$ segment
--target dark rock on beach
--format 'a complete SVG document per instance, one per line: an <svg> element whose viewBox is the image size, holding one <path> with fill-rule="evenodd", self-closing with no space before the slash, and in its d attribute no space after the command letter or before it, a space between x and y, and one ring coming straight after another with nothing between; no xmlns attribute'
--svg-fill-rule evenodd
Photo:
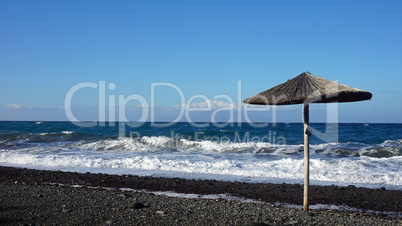
<svg viewBox="0 0 402 226"><path fill-rule="evenodd" d="M128 206L128 208L137 209L141 209L145 207L145 206L144 204L139 202L134 202L136 203L130 203Z"/></svg>
<svg viewBox="0 0 402 226"><path fill-rule="evenodd" d="M123 176L100 174L45 171L5 167L0 167L0 225L22 225L26 224L45 225L55 224L82 225L126 225L130 224L143 225L304 225L401 225L402 192L397 190L368 189L349 186L341 190L334 186L311 186L311 204L328 204L345 205L363 210L386 211L398 212L400 216L387 216L378 212L357 212L333 210L312 210L307 213L299 209L276 206L272 204L277 203L302 204L302 185L278 184L252 184L236 182L227 182L203 180L187 180L176 178L163 178L141 177L127 175ZM151 194L137 190L160 191L173 191L181 193L204 194L220 194L224 193L261 201L260 203L247 203L222 199L177 198ZM131 188L136 190L121 190L117 188Z"/></svg>

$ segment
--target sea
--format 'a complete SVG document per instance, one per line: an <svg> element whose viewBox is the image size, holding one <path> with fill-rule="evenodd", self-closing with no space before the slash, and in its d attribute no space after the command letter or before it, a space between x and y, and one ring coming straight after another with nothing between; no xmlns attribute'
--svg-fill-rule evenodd
<svg viewBox="0 0 402 226"><path fill-rule="evenodd" d="M172 123L151 123L79 122L1 121L0 126L0 166L9 166L36 169L115 174L173 178L202 179L256 183L279 183L302 184L304 176L304 131L302 123L189 123L182 122ZM342 186L353 185L360 187L402 190L402 124L385 124L343 123L337 124L311 123L310 128L310 185L333 185Z"/></svg>

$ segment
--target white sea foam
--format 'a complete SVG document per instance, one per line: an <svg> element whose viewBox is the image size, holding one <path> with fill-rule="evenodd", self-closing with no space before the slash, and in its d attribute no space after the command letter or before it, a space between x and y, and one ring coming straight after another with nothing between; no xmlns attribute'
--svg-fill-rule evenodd
<svg viewBox="0 0 402 226"><path fill-rule="evenodd" d="M265 142L216 142L208 140L192 141L183 138L177 139L161 136L144 137L135 138L121 137L89 141L81 140L73 143L65 142L52 142L45 145L40 145L21 147L14 149L0 149L0 164L4 165L34 168L86 172L94 172L172 177L180 177L196 179L213 179L234 181L284 183L303 183L303 150L301 145L275 145ZM310 174L310 180L312 184L321 185L351 185L370 187L384 187L394 189L402 189L402 177L399 170L402 165L402 140L390 140L378 145L368 145L356 143L347 143L343 144L331 143L311 145ZM63 134L71 134L73 131L64 131ZM389 155L390 157L378 157L378 155Z"/></svg>
<svg viewBox="0 0 402 226"><path fill-rule="evenodd" d="M153 136L149 137L145 136L140 138L133 138L123 137L115 139L108 139L89 142L84 141L73 144L74 148L81 150L99 151L106 150L112 150L138 152L163 152L170 151L186 153L213 154L240 154L244 153L265 154L278 157L303 156L303 149L301 145L276 145L266 142L229 142L231 141L218 142L207 140L197 141L193 141L185 139L177 139L161 136ZM382 158L383 157L389 157L402 156L402 140L388 141L378 145L368 145L356 143L330 143L310 145L310 154L321 158L336 157L353 157L366 156Z"/></svg>
<svg viewBox="0 0 402 226"><path fill-rule="evenodd" d="M241 153L245 152L250 153L263 153L269 149L271 154L280 156L292 153L297 153L301 145L272 145L271 143L263 142L244 142L240 143L227 141L221 142L216 142L207 140L199 141L192 141L185 139L175 139L163 136L153 136L149 137L145 136L140 138L134 138L122 137L115 139L109 139L90 142L79 142L73 145L77 148L94 151L99 150L113 150L136 151L140 151L149 152L171 150L187 153L201 153L205 154L222 153Z"/></svg>
<svg viewBox="0 0 402 226"><path fill-rule="evenodd" d="M178 155L168 153L155 155L149 154L136 155L124 157L118 157L111 154L116 152L103 153L103 155L88 155L72 154L68 155L23 153L15 151L0 150L0 164L23 167L60 170L84 172L88 171L93 172L144 175L168 177L179 177L201 179L211 179L252 182L291 183L303 183L303 160L292 158L256 158L252 153L234 157L230 155L220 156L200 155L196 154ZM310 166L310 178L311 184L322 185L348 185L353 184L357 186L374 187L384 187L392 189L402 189L402 179L399 168L402 164L402 157L398 156L390 158L379 158L363 157L357 160L342 158L329 160L321 159L311 159Z"/></svg>
<svg viewBox="0 0 402 226"><path fill-rule="evenodd" d="M54 132L42 132L44 133L38 133L37 135L43 136L52 135L56 135L60 133ZM74 131L62 131L61 134L69 135L74 133Z"/></svg>
<svg viewBox="0 0 402 226"><path fill-rule="evenodd" d="M32 123L11 123L8 131L0 135L0 165L19 166L43 169L142 175L199 179L212 179L233 181L287 183L303 183L303 149L302 140L293 138L294 130L291 123L283 127L272 128L276 133L267 132L247 126L232 134L232 128L186 128L182 124L170 128L171 132L169 137L168 131L163 129L154 131L155 128L148 129L146 124L143 128L126 128L131 137L117 137L116 128L77 127L70 123L50 123L46 122L42 125L35 125L34 130L30 130ZM402 140L399 136L401 130L396 126L377 126L381 129L391 129L392 135L383 134L378 140L391 139L379 144L366 144L357 142L366 142L377 131L365 131L370 133L367 137L362 129L354 130L354 125L348 125L344 133L339 133L341 141L355 133L362 133L353 139L355 142L321 144L313 138L310 146L311 184L323 184L350 185L402 189L400 169L402 165ZM287 136L287 142L276 142L283 134ZM21 131L16 130L20 125ZM166 136L157 136L162 133ZM367 128L375 126L371 124Z"/></svg>

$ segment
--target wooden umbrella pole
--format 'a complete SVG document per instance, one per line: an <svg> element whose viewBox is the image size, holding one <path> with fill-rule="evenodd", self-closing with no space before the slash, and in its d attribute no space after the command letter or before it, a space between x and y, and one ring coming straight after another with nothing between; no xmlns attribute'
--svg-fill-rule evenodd
<svg viewBox="0 0 402 226"><path fill-rule="evenodd" d="M309 126L309 104L307 103L308 104L304 104L303 110L304 122L304 198L303 203L304 207L304 211L308 211L309 204L308 203L308 197L309 177L309 136L306 132Z"/></svg>

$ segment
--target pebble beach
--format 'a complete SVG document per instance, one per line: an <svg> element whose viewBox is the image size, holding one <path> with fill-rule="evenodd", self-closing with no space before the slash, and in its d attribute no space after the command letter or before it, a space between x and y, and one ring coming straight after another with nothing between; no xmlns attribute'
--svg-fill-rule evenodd
<svg viewBox="0 0 402 226"><path fill-rule="evenodd" d="M330 202L330 197L341 194L349 199L351 194L355 196L354 201L347 204L361 210L351 211L316 209L306 212L298 208L290 208L276 203L300 204L296 198L301 192L301 186L286 184L277 185L273 184L253 184L230 182L191 180L187 180L176 178L158 178L121 175L93 174L89 173L83 174L57 171L49 171L4 167L0 167L0 225L126 225L130 224L143 225L301 225L402 225L400 214L402 192L397 190L371 189L329 186L325 187L313 186L310 204L338 204ZM182 194L196 194L200 195L215 194L225 194L243 198L238 200L218 198L203 199L193 195L189 197L170 197L166 195L155 195L152 191L176 192ZM386 215L387 212L399 213L399 215ZM255 202L241 201L250 198ZM327 195L315 195L320 193L327 193ZM370 209L375 211L361 211ZM384 204L379 204L379 199Z"/></svg>

